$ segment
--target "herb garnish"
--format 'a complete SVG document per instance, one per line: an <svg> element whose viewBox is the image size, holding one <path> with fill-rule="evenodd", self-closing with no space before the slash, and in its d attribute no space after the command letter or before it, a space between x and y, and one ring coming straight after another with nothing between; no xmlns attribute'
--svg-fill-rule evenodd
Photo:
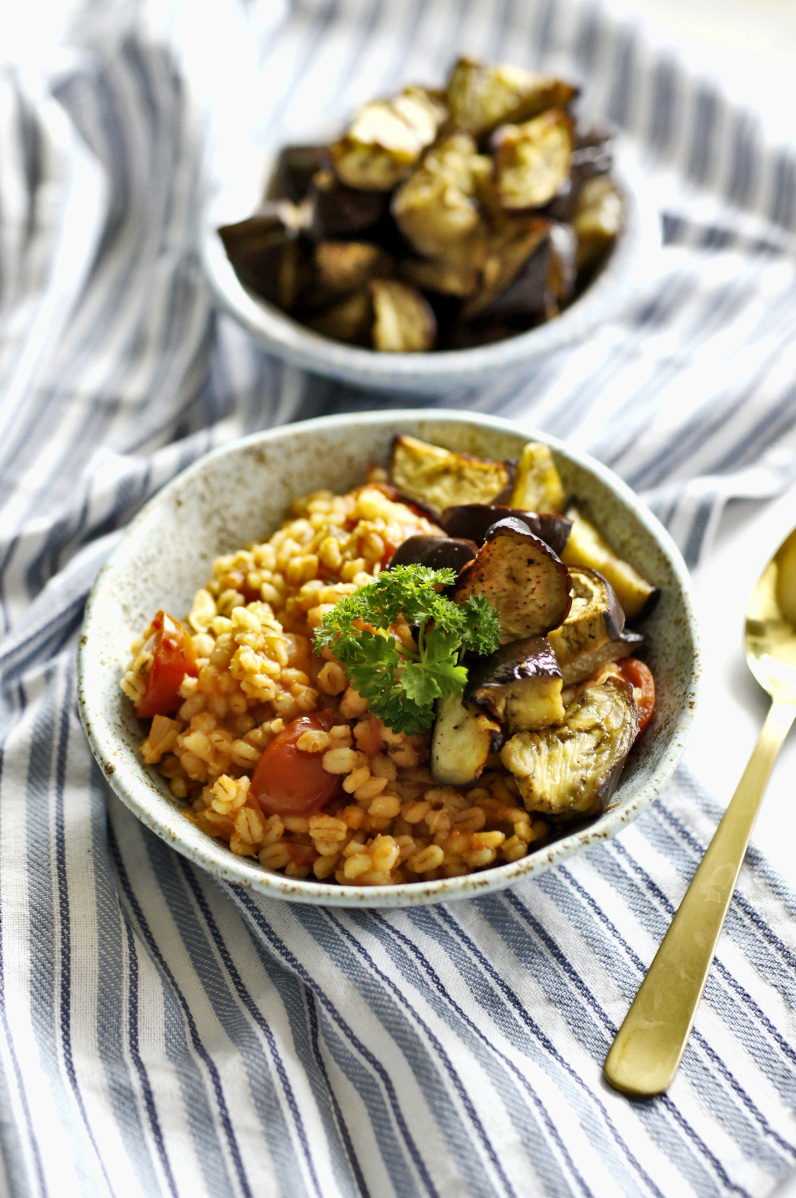
<svg viewBox="0 0 796 1198"><path fill-rule="evenodd" d="M351 595L343 597L324 618L315 635L315 647L320 653L326 646L344 667L352 687L369 702L370 711L396 732L418 733L432 725L436 700L461 693L467 680L467 668L460 662L465 651L489 654L498 648L500 625L498 614L485 595L475 595L459 606L436 590L454 582L456 575L452 569L434 569L414 564L386 571ZM407 647L389 631L401 615L410 626L416 626L417 651ZM354 627L360 620L371 628Z"/></svg>

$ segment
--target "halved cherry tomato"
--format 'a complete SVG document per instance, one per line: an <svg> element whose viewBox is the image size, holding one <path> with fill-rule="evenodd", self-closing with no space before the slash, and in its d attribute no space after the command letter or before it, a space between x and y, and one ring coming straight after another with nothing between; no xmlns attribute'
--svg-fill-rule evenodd
<svg viewBox="0 0 796 1198"><path fill-rule="evenodd" d="M342 777L328 773L322 766L323 752L310 753L297 749L297 741L306 731L322 729L327 732L334 722L331 713L317 712L295 718L267 746L256 765L252 778L250 792L266 815L306 816L325 807L341 791Z"/></svg>
<svg viewBox="0 0 796 1198"><path fill-rule="evenodd" d="M145 646L153 655L153 661L146 679L146 690L136 706L137 715L141 718L149 718L158 715L171 716L184 702L178 691L186 674L197 676L196 655L191 636L181 625L163 610L158 610L152 622L153 632Z"/></svg>
<svg viewBox="0 0 796 1198"><path fill-rule="evenodd" d="M653 715L655 704L655 686L653 676L647 665L642 661L633 657L627 657L617 663L623 675L640 694L636 696L639 726L638 736L645 731Z"/></svg>

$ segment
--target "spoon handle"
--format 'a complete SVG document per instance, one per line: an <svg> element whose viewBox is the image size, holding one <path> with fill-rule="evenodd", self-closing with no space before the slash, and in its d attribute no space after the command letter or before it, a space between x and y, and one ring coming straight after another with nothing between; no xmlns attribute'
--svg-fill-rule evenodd
<svg viewBox="0 0 796 1198"><path fill-rule="evenodd" d="M634 1097L649 1097L665 1092L677 1071L699 1003L768 778L782 744L796 716L795 704L773 701L757 743L735 793L694 876L606 1058L603 1074L611 1086Z"/></svg>

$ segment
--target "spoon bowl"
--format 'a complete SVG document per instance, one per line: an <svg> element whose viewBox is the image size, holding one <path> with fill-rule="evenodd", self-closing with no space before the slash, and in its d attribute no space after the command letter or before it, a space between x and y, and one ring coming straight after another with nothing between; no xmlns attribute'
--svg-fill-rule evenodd
<svg viewBox="0 0 796 1198"><path fill-rule="evenodd" d="M761 686L770 696L789 702L796 702L796 529L785 540L765 569L750 598L746 613L745 636L747 662L751 671Z"/></svg>

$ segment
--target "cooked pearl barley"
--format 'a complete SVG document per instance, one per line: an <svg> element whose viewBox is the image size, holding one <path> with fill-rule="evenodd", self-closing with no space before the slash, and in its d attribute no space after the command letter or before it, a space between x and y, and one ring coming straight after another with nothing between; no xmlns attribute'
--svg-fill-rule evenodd
<svg viewBox="0 0 796 1198"><path fill-rule="evenodd" d="M329 749L324 755L322 759L323 768L330 774L341 775L350 773L357 765L357 753L352 749L345 747Z"/></svg>

